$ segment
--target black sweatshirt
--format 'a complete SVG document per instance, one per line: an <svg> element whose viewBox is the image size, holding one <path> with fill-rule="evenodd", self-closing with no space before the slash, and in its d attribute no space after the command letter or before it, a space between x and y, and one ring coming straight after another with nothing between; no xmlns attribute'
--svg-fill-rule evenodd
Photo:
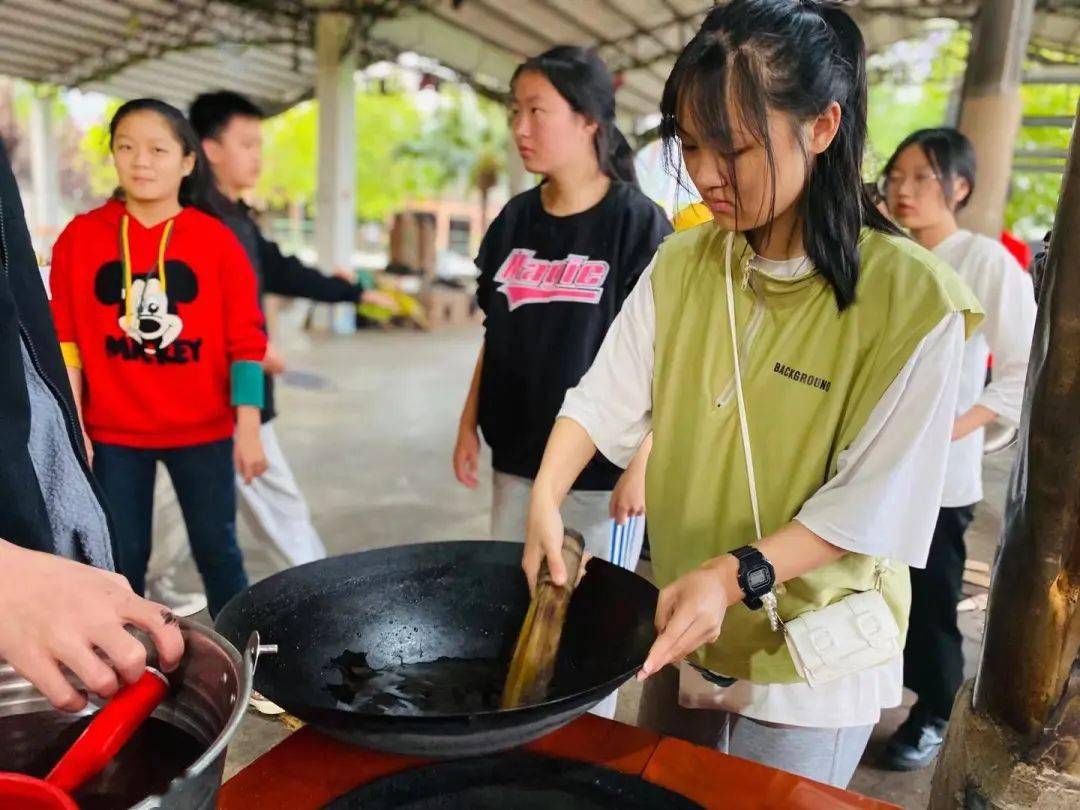
<svg viewBox="0 0 1080 810"><path fill-rule="evenodd" d="M634 186L614 182L605 197L593 208L571 216L555 217L543 210L539 186L517 196L507 204L486 233L476 260L480 273L477 301L487 316L479 404L479 425L493 452L494 470L535 479L544 449L567 390L576 385L592 363L613 320L671 226L664 211ZM622 471L598 454L573 486L581 490L613 490Z"/></svg>
<svg viewBox="0 0 1080 810"><path fill-rule="evenodd" d="M248 206L240 200L223 219L241 242L255 270L259 285L260 305L265 292L293 298L304 298L319 302L334 303L358 302L363 288L342 278L327 275L306 265L294 256L285 256L276 243L266 238L259 229ZM273 375L264 374L264 407L262 413L262 423L268 422L276 416L274 397Z"/></svg>

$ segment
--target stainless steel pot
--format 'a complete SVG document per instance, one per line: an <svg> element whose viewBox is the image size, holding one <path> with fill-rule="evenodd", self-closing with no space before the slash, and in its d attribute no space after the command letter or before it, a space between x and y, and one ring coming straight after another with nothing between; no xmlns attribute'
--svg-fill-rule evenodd
<svg viewBox="0 0 1080 810"><path fill-rule="evenodd" d="M187 645L180 669L169 675L175 690L152 715L184 731L205 746L205 750L185 772L172 780L164 794L147 797L133 806L139 810L162 808L169 810L209 810L214 807L224 768L227 746L241 723L250 697L254 669L259 650L257 635L252 635L242 656L230 642L209 628L182 620L181 627ZM41 713L43 727L34 734L56 734L90 711L72 715L55 710L30 683L16 674L10 666L0 663L0 752L17 742L11 735L26 734L26 727L4 722L5 718L32 713Z"/></svg>

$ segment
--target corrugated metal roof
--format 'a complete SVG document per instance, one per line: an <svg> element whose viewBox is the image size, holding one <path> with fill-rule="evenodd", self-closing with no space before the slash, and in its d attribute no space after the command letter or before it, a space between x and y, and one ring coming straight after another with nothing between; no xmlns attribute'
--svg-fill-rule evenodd
<svg viewBox="0 0 1080 810"><path fill-rule="evenodd" d="M0 73L122 96L159 95L182 106L204 89L229 88L246 92L271 109L284 108L309 95L314 84L313 23L315 6L352 13L363 61L375 61L410 50L435 59L489 92L500 93L519 61L559 42L594 44L621 78L618 100L621 114L632 119L655 112L665 77L678 51L713 4L712 0L367 0L93 0L0 0ZM852 6L873 48L917 33L931 18L971 19L978 5L970 0L862 0ZM1080 9L1076 0L1039 0L1040 13L1033 35L1037 43L1062 49L1080 59Z"/></svg>
<svg viewBox="0 0 1080 810"><path fill-rule="evenodd" d="M226 87L243 90L275 106L292 103L311 88L314 75L310 20L303 14L216 0L0 0L0 72L36 81L100 91L120 96L159 95L181 104L208 87Z"/></svg>

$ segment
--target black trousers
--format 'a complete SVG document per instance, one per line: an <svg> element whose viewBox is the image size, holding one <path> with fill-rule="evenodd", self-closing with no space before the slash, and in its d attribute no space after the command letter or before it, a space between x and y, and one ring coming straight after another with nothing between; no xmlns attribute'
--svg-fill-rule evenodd
<svg viewBox="0 0 1080 810"><path fill-rule="evenodd" d="M114 526L113 544L117 571L127 578L135 593L141 595L145 588L145 576L151 551L152 523L156 462L164 463L174 487L183 515L190 545L207 593L211 618L215 616L231 597L247 587L248 582L236 536L236 494L232 439L187 447L153 450L95 443L93 469L111 507Z"/></svg>
<svg viewBox="0 0 1080 810"><path fill-rule="evenodd" d="M912 596L910 618L904 657L904 684L917 694L919 709L934 717L945 719L949 717L956 694L963 680L962 638L957 622L957 604L962 598L962 585L966 554L964 535L974 517L974 505L959 507L944 507L940 509L925 570L910 568Z"/></svg>

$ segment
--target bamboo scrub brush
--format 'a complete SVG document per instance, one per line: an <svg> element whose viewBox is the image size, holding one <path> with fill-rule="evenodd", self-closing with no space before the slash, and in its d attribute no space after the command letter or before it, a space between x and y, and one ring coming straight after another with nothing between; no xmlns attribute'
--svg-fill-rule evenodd
<svg viewBox="0 0 1080 810"><path fill-rule="evenodd" d="M502 698L502 709L509 709L537 703L544 700L554 672L559 645L572 592L578 580L583 557L584 541L581 534L571 529L565 529L562 552L567 578L564 587L552 584L546 559L542 560L537 576L536 587L518 638L510 665Z"/></svg>

